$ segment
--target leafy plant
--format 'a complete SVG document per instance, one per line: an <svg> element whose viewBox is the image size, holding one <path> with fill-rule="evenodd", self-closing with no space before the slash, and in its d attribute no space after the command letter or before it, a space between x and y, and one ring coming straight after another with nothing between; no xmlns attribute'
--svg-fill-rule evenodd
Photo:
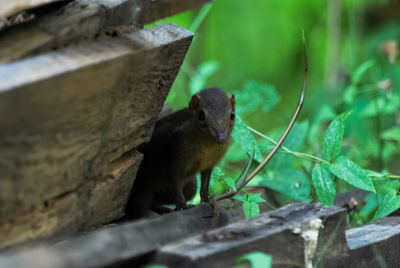
<svg viewBox="0 0 400 268"><path fill-rule="evenodd" d="M247 254L237 259L237 266L235 267L243 267L243 266L246 261L250 262L252 268L270 268L272 265L272 256L264 253L262 252L253 252L248 254Z"/></svg>
<svg viewBox="0 0 400 268"><path fill-rule="evenodd" d="M260 213L260 209L258 205L258 203L263 202L267 202L262 198L261 197L261 193L247 193L243 195L235 195L233 198L242 202L243 202L242 206L243 208L244 214L246 218L251 218L259 215Z"/></svg>

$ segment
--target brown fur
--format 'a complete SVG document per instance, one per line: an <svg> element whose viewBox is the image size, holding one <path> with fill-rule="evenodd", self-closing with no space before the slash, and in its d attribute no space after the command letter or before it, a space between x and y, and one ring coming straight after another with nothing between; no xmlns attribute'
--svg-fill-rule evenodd
<svg viewBox="0 0 400 268"><path fill-rule="evenodd" d="M229 97L222 90L213 88L204 90L192 97L188 108L182 109L159 120L156 124L151 140L139 150L144 154L144 159L139 169L127 207L126 213L129 218L138 218L146 215L150 209L160 211L163 204L175 204L177 209L186 208L186 202L192 199L196 193L197 185L195 175L201 172L201 194L202 202L209 202L208 192L209 182L212 169L223 157L228 149L231 142L231 134L234 124L234 119L231 119L231 113L234 113L234 95Z"/></svg>

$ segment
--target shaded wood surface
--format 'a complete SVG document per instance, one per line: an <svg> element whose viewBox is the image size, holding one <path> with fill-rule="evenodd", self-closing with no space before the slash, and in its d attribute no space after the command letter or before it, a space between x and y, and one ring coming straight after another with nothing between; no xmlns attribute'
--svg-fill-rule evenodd
<svg viewBox="0 0 400 268"><path fill-rule="evenodd" d="M325 207L320 204L295 203L274 211L266 212L257 217L245 220L237 202L233 209L213 211L209 205L203 205L187 210L176 212L153 218L115 225L62 241L56 244L0 254L0 267L42 267L135 267L147 264L161 264L170 267L233 267L238 257L250 252L259 251L271 254L273 258L273 267L324 267L399 267L400 237L400 217L387 217L367 225L345 231L346 210L336 207ZM317 228L312 224L319 220L322 224L321 228ZM311 234L316 231L315 244L310 243L313 239ZM229 205L226 200L219 207ZM309 251L314 247L316 251Z"/></svg>
<svg viewBox="0 0 400 268"><path fill-rule="evenodd" d="M44 246L33 249L24 250L16 254L8 253L0 256L0 267L24 267L28 266L32 268L63 267L106 267L131 263L137 264L139 260L155 252L161 246L193 235L200 234L209 229L215 228L244 219L243 211L238 201L232 202L226 200L220 203L220 207L228 205L233 208L229 210L222 209L214 211L209 204L182 211L175 212L154 218L119 224L60 242L53 246ZM267 210L266 206L262 206L262 210Z"/></svg>
<svg viewBox="0 0 400 268"><path fill-rule="evenodd" d="M31 21L10 28L0 33L0 64L5 64L62 47L89 41L95 39L97 35L110 28L121 26L130 26L138 30L142 28L145 22L148 23L186 10L200 7L209 0L122 0L115 1L100 0L75 0L57 10L44 15ZM15 1L7 1L4 6L8 7ZM32 0L35 1L44 1L42 0Z"/></svg>
<svg viewBox="0 0 400 268"><path fill-rule="evenodd" d="M62 0L11 0L13 1L7 0L0 0L0 19L5 18L12 15L25 10L28 9L37 7L54 2L60 1Z"/></svg>
<svg viewBox="0 0 400 268"><path fill-rule="evenodd" d="M0 64L9 63L26 57L56 49L67 45L80 43L94 39L97 34L103 29L109 27L119 25L132 25L139 29L143 27L143 10L144 0L121 0L117 1L95 0L91 1L83 0L75 0L58 10L22 25L18 25L0 33Z"/></svg>
<svg viewBox="0 0 400 268"><path fill-rule="evenodd" d="M86 228L122 215L122 209L133 182L133 175L113 185L102 184L106 166L126 152L148 140L158 114L177 73L192 39L191 33L173 24L166 24L153 28L140 31L121 37L66 49L10 64L0 66L0 241L0 247L22 240L9 235L21 233L18 228L27 228L25 224L37 226L44 230L31 233L31 238ZM68 208L69 217L56 217L53 222L39 215L44 207L47 212L49 201L56 199L64 200L63 207ZM135 173L139 161L132 161L132 165ZM56 216L67 211L58 207ZM40 227L43 223L52 224L52 228ZM40 217L39 221L31 220Z"/></svg>

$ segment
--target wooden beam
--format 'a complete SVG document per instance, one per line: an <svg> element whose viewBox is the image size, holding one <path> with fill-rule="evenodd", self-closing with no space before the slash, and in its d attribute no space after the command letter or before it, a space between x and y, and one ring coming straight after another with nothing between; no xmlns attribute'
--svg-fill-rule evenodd
<svg viewBox="0 0 400 268"><path fill-rule="evenodd" d="M312 245L307 245L302 236L308 231L316 231L315 247L319 244L326 245L328 239L331 238L331 244L339 247L343 246L345 225L345 210L335 207L323 207L319 204L294 203L275 211L264 213L257 217L228 225L211 231L204 235L198 235L163 247L157 252L153 262L171 267L234 267L239 256L256 251L260 251L272 255L274 264L285 264L304 265L307 253L313 250ZM321 228L313 227L313 222L321 222ZM312 263L314 255L308 260ZM325 240L323 244L321 240Z"/></svg>
<svg viewBox="0 0 400 268"><path fill-rule="evenodd" d="M148 140L158 114L183 60L192 38L191 33L173 24L166 24L157 27L136 32L122 37L65 49L6 65L0 67L0 230L9 230L10 223L43 207L48 200L76 193L78 197L88 196L90 191L104 192L95 185L102 182L102 171L106 166L124 153ZM87 222L97 224L111 219L103 215L100 220L90 220L95 207L102 201L100 197L94 201L79 199L75 213L82 213L66 224L58 222L63 228L54 227L52 234L62 229L65 233L88 227ZM125 203L133 177L121 184L118 189L111 191L119 204ZM4 231L0 236L0 246L9 235ZM115 205L110 204L101 208L106 211ZM123 210L119 209L112 218L120 216Z"/></svg>
<svg viewBox="0 0 400 268"><path fill-rule="evenodd" d="M102 29L118 25L132 25L140 29L143 27L144 0L125 0L113 1L95 0L91 1L83 0L76 0L56 11L24 24L8 29L0 34L0 64L5 64L30 56L56 49L67 45L79 43L92 40Z"/></svg>
<svg viewBox="0 0 400 268"><path fill-rule="evenodd" d="M54 245L43 246L19 251L19 252L0 254L0 267L11 267L16 268L21 267L40 268L60 268L64 267L85 268L92 268L109 267L113 265L120 265L134 262L128 267L133 267L143 263L143 259L155 252L162 246L189 236L200 234L210 229L220 227L244 219L240 202L226 200L218 204L222 207L226 205L233 208L229 210L221 209L214 212L210 205L201 205L191 209L167 214L157 217L119 224L115 224L105 228L59 242ZM261 206L264 211L267 206Z"/></svg>
<svg viewBox="0 0 400 268"><path fill-rule="evenodd" d="M0 19L6 18L19 12L29 9L37 7L54 2L60 1L62 0L15 0L11 1L7 0L0 0Z"/></svg>

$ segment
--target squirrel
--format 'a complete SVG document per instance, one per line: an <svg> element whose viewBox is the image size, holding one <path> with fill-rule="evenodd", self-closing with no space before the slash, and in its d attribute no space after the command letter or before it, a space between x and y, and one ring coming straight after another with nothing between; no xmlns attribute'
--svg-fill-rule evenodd
<svg viewBox="0 0 400 268"><path fill-rule="evenodd" d="M229 96L222 90L217 88L208 88L192 96L188 107L166 116L157 121L150 141L139 148L144 157L137 174L126 208L126 218L134 219L146 216L150 209L161 214L169 210L162 205L171 204L176 205L176 211L187 208L186 202L194 198L197 190L196 174L201 173L201 181L200 194L202 203L209 202L209 183L213 167L220 162L232 142L231 134L235 121L235 99L233 94Z"/></svg>

